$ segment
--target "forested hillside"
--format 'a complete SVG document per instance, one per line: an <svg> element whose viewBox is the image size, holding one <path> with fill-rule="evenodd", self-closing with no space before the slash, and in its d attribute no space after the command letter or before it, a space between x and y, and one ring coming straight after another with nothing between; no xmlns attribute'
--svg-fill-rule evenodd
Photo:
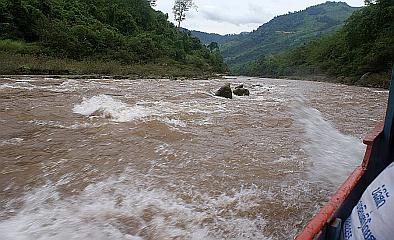
<svg viewBox="0 0 394 240"><path fill-rule="evenodd" d="M210 51L195 38L186 33L180 31L171 23L167 20L168 16L152 9L147 0L83 0L0 0L0 51L3 63L0 67L0 72L11 73L17 70L15 61L22 61L19 67L24 69L35 68L34 59L45 62L49 59L63 59L66 63L93 61L111 62L126 65L132 65L155 64L163 67L178 66L182 68L194 68L200 71L221 72L226 69L219 53Z"/></svg>
<svg viewBox="0 0 394 240"><path fill-rule="evenodd" d="M328 76L336 77L341 83L380 87L388 87L389 78L391 69L394 63L394 0L379 0L375 1L370 1L368 6L354 13L348 20L343 28L334 34L329 35L317 40L312 41L298 48L276 55L266 55L256 62L246 66L242 69L241 73L247 75L279 77L282 76L302 76L320 74L322 73Z"/></svg>
<svg viewBox="0 0 394 240"><path fill-rule="evenodd" d="M223 56L226 62L236 74L238 71L238 67L242 64L256 60L261 56L281 52L294 47L300 46L308 41L337 30L342 27L345 21L357 8L351 7L345 3L341 2L328 2L310 7L304 10L276 17L267 23L261 26L256 30L250 33L244 33L237 35L227 35L223 36L215 34L210 34L193 31L191 33L195 36L200 38L203 42L214 41L218 42Z"/></svg>

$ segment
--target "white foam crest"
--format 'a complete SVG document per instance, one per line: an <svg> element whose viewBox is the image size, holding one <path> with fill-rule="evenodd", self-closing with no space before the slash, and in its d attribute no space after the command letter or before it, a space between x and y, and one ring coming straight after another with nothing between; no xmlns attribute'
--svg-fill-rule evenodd
<svg viewBox="0 0 394 240"><path fill-rule="evenodd" d="M17 82L10 84L7 83L5 84L0 85L0 89L18 89L31 90L35 88L36 88L36 86L31 84L31 83L24 81L22 82Z"/></svg>
<svg viewBox="0 0 394 240"><path fill-rule="evenodd" d="M24 79L22 80L17 80L13 83L8 83L0 85L0 89L16 89L31 90L35 89L44 90L55 92L72 92L78 90L81 86L79 82L75 80L69 80L65 81L59 85L34 85L30 83L32 82L36 82L36 80L32 80ZM54 79L48 78L43 78L46 80L52 80Z"/></svg>
<svg viewBox="0 0 394 240"><path fill-rule="evenodd" d="M54 121L50 120L49 121L41 120L30 120L26 122L32 124L39 126L47 126L55 128L67 128L66 126L62 124L58 121Z"/></svg>
<svg viewBox="0 0 394 240"><path fill-rule="evenodd" d="M1 84L0 86L0 90L8 88L10 88L10 85L8 84Z"/></svg>
<svg viewBox="0 0 394 240"><path fill-rule="evenodd" d="M189 239L209 239L204 229L192 224L193 218L199 218L199 213L195 213L177 200L160 191L150 190L136 186L125 185L122 181L112 179L88 186L79 196L60 200L54 185L48 185L28 194L24 200L24 206L15 216L0 222L0 239L11 239L15 240L24 239L143 239L145 237L151 239L170 239L185 236ZM176 226L183 224L189 225L188 229Z"/></svg>
<svg viewBox="0 0 394 240"><path fill-rule="evenodd" d="M76 91L82 87L80 83L81 82L76 80L70 79L69 79L59 84L61 85L56 86L52 86L48 87L48 90L58 92L71 92Z"/></svg>
<svg viewBox="0 0 394 240"><path fill-rule="evenodd" d="M172 126L181 127L186 127L187 125L187 123L179 119L168 118L164 118L163 121L168 124Z"/></svg>
<svg viewBox="0 0 394 240"><path fill-rule="evenodd" d="M205 218L215 221L215 236L219 239L270 239L263 235L262 227L266 226L266 220L257 214L256 218L240 217L245 216L257 211L263 199L271 199L273 193L260 189L254 185L248 187L243 187L239 190L234 189L229 193L220 195L216 197L210 197L205 194L193 193L194 198L195 208L205 213Z"/></svg>
<svg viewBox="0 0 394 240"><path fill-rule="evenodd" d="M18 145L22 142L23 142L24 139L22 138L10 138L12 139L8 139L0 141L0 146L13 145Z"/></svg>
<svg viewBox="0 0 394 240"><path fill-rule="evenodd" d="M103 126L106 123L75 123L71 125L67 125L62 123L58 121L54 121L48 120L47 121L43 120L28 120L30 121L26 121L26 123L33 124L39 126L45 126L53 128L68 129L73 129L73 130L77 129L96 128Z"/></svg>
<svg viewBox="0 0 394 240"><path fill-rule="evenodd" d="M65 198L59 196L57 189L62 184L48 184L26 194L23 200L23 207L13 215L0 221L0 239L8 240L45 239L63 240L76 239L177 239L267 239L262 235L260 227L265 222L261 219L253 219L238 217L230 209L245 211L254 205L250 203L258 197L255 189L243 190L230 197L223 195L215 199L207 198L202 200L201 205L197 202L187 203L170 192L152 188L148 181L143 181L137 173L129 172L118 178L112 178L87 186L79 195Z"/></svg>
<svg viewBox="0 0 394 240"><path fill-rule="evenodd" d="M251 100L255 101L259 101L269 104L277 104L281 103L286 102L286 99L263 95L258 95L256 96L251 98Z"/></svg>
<svg viewBox="0 0 394 240"><path fill-rule="evenodd" d="M72 112L86 116L99 115L105 118L110 118L117 122L127 122L131 121L135 119L146 117L155 114L152 110L139 105L131 106L113 98L107 95L98 95L100 96L95 96L88 99L86 98L83 99L82 103L75 105Z"/></svg>
<svg viewBox="0 0 394 240"><path fill-rule="evenodd" d="M73 112L86 116L100 116L104 118L109 118L117 122L127 122L151 116L160 116L159 121L160 120L170 125L178 127L186 127L188 124L175 116L170 116L180 113L188 113L205 114L220 113L228 111L224 106L216 105L202 104L196 101L177 103L162 101L141 101L133 105L129 105L108 95L99 95L88 98L84 98L81 103L74 106Z"/></svg>
<svg viewBox="0 0 394 240"><path fill-rule="evenodd" d="M189 113L202 114L207 114L222 113L232 111L223 106L220 102L208 103L203 103L200 101L192 100L194 101L184 102L180 103L178 107L179 107L181 111ZM222 97L218 97L219 99L223 99Z"/></svg>
<svg viewBox="0 0 394 240"><path fill-rule="evenodd" d="M67 126L64 128L71 129L80 129L93 128L97 128L102 126L104 124L96 123L77 123L69 126Z"/></svg>
<svg viewBox="0 0 394 240"><path fill-rule="evenodd" d="M293 112L297 123L301 124L304 130L308 141L304 147L310 158L312 164L310 173L312 178L324 181L328 181L336 185L342 183L355 168L357 166L361 164L365 147L360 140L354 137L345 135L338 130L329 122L325 120L321 113L316 109L306 106L303 99L298 99L293 105Z"/></svg>
<svg viewBox="0 0 394 240"><path fill-rule="evenodd" d="M388 94L389 92L389 90L372 90L373 93L383 93Z"/></svg>
<svg viewBox="0 0 394 240"><path fill-rule="evenodd" d="M233 190L233 194L227 195L223 194L215 198L203 197L206 201L203 205L212 206L216 206L211 209L215 210L220 209L219 212L223 213L223 210L228 210L230 211L235 209L241 212L246 212L256 207L259 207L259 203L261 200L261 193L257 186L253 185L250 187L244 188L243 186L239 191ZM271 194L265 191L264 196L269 197Z"/></svg>

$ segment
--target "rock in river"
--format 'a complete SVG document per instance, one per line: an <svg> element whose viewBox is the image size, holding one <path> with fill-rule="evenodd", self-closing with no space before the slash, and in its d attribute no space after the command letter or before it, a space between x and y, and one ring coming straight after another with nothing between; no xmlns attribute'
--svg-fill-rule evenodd
<svg viewBox="0 0 394 240"><path fill-rule="evenodd" d="M217 91L216 91L215 95L218 96L226 98L232 99L232 90L230 84L231 83L227 83L227 84L223 86Z"/></svg>
<svg viewBox="0 0 394 240"><path fill-rule="evenodd" d="M236 95L239 96L249 96L250 94L249 90L245 88L244 89L242 84L242 87L238 88L239 87L235 88L236 89L232 92Z"/></svg>
<svg viewBox="0 0 394 240"><path fill-rule="evenodd" d="M244 85L242 84L240 86L239 84L236 88L235 86L235 89L244 88Z"/></svg>

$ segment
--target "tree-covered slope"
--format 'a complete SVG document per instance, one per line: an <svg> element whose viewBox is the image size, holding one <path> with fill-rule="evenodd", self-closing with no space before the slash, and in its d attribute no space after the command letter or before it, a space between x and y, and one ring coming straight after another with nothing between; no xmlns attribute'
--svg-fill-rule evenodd
<svg viewBox="0 0 394 240"><path fill-rule="evenodd" d="M347 21L343 28L335 33L310 42L302 46L277 55L265 56L253 63L246 66L242 70L242 74L262 76L299 76L313 74L324 74L335 77L341 82L349 84L355 84L367 86L382 87L388 87L389 78L391 69L394 63L394 0L377 0L353 14Z"/></svg>
<svg viewBox="0 0 394 240"><path fill-rule="evenodd" d="M166 63L178 62L184 64L194 65L204 70L223 71L225 67L218 53L212 53L195 38L186 33L181 32L171 23L167 20L168 16L152 9L147 0L19 0L0 0L0 38L2 42L0 46L0 51L14 51L19 54L31 54L76 60L97 59L105 61L114 60L124 64ZM19 48L14 48L15 44L10 40L17 40Z"/></svg>
<svg viewBox="0 0 394 240"><path fill-rule="evenodd" d="M310 7L304 10L276 17L267 23L261 26L256 30L248 34L243 34L229 41L223 43L221 47L221 51L226 62L232 67L258 59L261 55L267 55L280 52L291 48L299 46L308 41L330 32L336 31L342 26L344 22L357 8L351 7L345 3L341 2L327 2L322 4Z"/></svg>

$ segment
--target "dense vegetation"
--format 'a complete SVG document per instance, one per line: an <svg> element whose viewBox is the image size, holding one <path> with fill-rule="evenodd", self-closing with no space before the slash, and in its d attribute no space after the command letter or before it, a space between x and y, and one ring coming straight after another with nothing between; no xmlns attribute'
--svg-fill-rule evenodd
<svg viewBox="0 0 394 240"><path fill-rule="evenodd" d="M310 7L304 10L276 17L267 23L261 26L256 30L250 33L244 33L237 35L218 36L213 34L202 34L198 32L191 32L197 37L204 41L214 40L221 44L220 48L223 56L226 62L236 74L239 65L256 60L262 55L267 55L277 53L299 46L313 39L335 31L342 27L345 21L357 8L351 7L345 3L341 2L327 2L325 3Z"/></svg>
<svg viewBox="0 0 394 240"><path fill-rule="evenodd" d="M216 50L212 52L200 43L198 39L178 30L174 25L167 20L168 16L151 8L149 2L145 0L6 0L0 0L0 54L3 60L8 58L9 62L3 62L0 72L5 73L15 73L21 68L27 70L34 67L34 62L40 60L44 64L56 60L60 63L93 62L97 65L110 62L115 66L134 65L157 64L165 68L180 66L203 72L221 72L225 70L225 66L220 55ZM17 62L11 62L15 55L14 59L25 59L22 66ZM88 66L85 71L89 72Z"/></svg>
<svg viewBox="0 0 394 240"><path fill-rule="evenodd" d="M313 75L323 73L329 76L334 76L341 82L349 84L355 84L367 86L384 87L388 86L389 75L394 62L394 0L378 0L371 3L366 7L354 13L347 21L344 27L336 33L329 35L317 40L312 41L298 48L276 55L267 55L255 62L241 69L241 73L249 75L279 77L280 76L298 76Z"/></svg>

